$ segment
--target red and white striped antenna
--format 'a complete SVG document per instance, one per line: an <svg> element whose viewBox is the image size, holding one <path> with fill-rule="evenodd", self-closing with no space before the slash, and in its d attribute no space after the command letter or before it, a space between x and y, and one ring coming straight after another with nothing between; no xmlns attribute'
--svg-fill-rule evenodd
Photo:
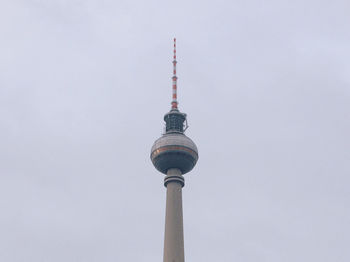
<svg viewBox="0 0 350 262"><path fill-rule="evenodd" d="M173 60L173 72L172 81L173 79L172 86L172 99L171 106L172 104L172 109L177 109L178 102L177 101L177 84L176 67L177 62L176 59L176 38L174 38L174 51Z"/></svg>

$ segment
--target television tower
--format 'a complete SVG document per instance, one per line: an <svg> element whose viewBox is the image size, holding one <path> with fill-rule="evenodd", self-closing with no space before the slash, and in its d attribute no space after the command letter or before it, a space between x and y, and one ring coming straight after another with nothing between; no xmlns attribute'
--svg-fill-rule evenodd
<svg viewBox="0 0 350 262"><path fill-rule="evenodd" d="M165 114L164 119L166 125L164 134L158 139L154 143L152 147L150 156L153 164L157 170L166 175L164 181L164 185L167 189L166 202L165 234L164 243L164 251L163 262L184 262L183 218L182 203L182 188L184 185L184 174L192 170L198 159L198 151L194 142L184 134L188 126L186 118L186 114L182 113L178 110L177 92L176 59L176 39L174 39L173 74L172 79L173 83L172 88L172 99L170 112Z"/></svg>

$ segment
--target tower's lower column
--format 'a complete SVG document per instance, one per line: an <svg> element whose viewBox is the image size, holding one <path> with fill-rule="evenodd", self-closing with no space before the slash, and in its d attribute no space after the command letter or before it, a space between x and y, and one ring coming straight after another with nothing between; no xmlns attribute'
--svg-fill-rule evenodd
<svg viewBox="0 0 350 262"><path fill-rule="evenodd" d="M182 196L182 188L184 185L184 179L179 169L170 169L167 171L167 175L164 180L164 184L167 188L166 207L165 233L164 246L164 255L163 262L184 262L184 248L183 225Z"/></svg>

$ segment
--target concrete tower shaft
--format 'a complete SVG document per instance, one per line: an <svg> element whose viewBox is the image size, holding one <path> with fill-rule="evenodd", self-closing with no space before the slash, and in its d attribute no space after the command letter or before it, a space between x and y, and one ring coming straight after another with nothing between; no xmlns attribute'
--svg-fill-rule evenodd
<svg viewBox="0 0 350 262"><path fill-rule="evenodd" d="M183 180L184 182L180 169L169 169L166 178L165 178L167 190L166 201L166 209L165 228L164 243L164 247L163 262L184 262L184 247L183 224L182 194Z"/></svg>

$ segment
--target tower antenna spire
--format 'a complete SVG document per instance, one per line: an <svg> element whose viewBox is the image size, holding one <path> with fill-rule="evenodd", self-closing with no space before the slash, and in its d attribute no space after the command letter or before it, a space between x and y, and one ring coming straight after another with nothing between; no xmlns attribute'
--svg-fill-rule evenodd
<svg viewBox="0 0 350 262"><path fill-rule="evenodd" d="M171 104L172 106L172 110L176 110L178 109L177 92L177 84L176 67L177 62L176 59L176 38L174 38L174 47L173 64L173 68L172 85L172 100Z"/></svg>

